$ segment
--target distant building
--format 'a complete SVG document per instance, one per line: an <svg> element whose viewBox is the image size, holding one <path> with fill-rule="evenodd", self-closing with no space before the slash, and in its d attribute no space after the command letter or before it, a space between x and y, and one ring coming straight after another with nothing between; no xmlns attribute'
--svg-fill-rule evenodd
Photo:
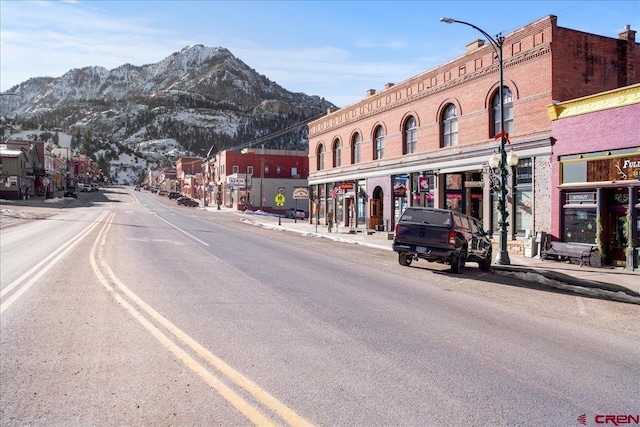
<svg viewBox="0 0 640 427"><path fill-rule="evenodd" d="M298 207L307 211L309 207L309 198L302 200L294 198L294 190L302 187L306 192L308 184L309 159L306 151L256 149L251 148L240 151L226 150L219 153L209 162L209 169L210 185L214 191L213 201L219 200L222 205L240 210L247 209L283 213L287 208ZM285 203L280 207L276 201L277 194L283 194Z"/></svg>
<svg viewBox="0 0 640 427"><path fill-rule="evenodd" d="M176 163L176 176L178 191L189 197L196 198L202 198L203 166L203 158L197 157L180 157Z"/></svg>

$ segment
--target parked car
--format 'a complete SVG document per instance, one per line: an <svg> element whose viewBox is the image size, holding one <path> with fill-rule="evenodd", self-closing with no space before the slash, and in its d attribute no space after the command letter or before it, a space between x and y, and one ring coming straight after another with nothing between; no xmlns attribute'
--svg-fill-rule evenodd
<svg viewBox="0 0 640 427"><path fill-rule="evenodd" d="M398 254L399 263L404 266L409 266L413 260L424 259L430 262L437 262L451 265L452 272L461 273L464 269L466 261L477 262L481 270L486 271L490 269L492 258L492 246L490 240L484 231L481 222L477 219L454 211L431 208L409 207L404 211L395 227L394 238L392 247Z"/></svg>
<svg viewBox="0 0 640 427"><path fill-rule="evenodd" d="M293 218L301 219L305 219L306 217L306 212L301 209L291 208L286 210L285 215L286 218L295 219Z"/></svg>
<svg viewBox="0 0 640 427"><path fill-rule="evenodd" d="M88 192L92 191L91 186L92 185L86 184L79 184L78 186L78 190L81 192Z"/></svg>
<svg viewBox="0 0 640 427"><path fill-rule="evenodd" d="M160 196L165 196L169 194L168 191L162 190L160 190L156 193Z"/></svg>
<svg viewBox="0 0 640 427"><path fill-rule="evenodd" d="M173 192L169 192L168 197L170 199L177 199L182 196L179 192L171 191Z"/></svg>
<svg viewBox="0 0 640 427"><path fill-rule="evenodd" d="M77 198L78 196L78 189L74 186L69 186L65 189L63 197L68 197Z"/></svg>
<svg viewBox="0 0 640 427"><path fill-rule="evenodd" d="M97 183L93 183L89 186L91 186L91 191L99 191L99 185Z"/></svg>
<svg viewBox="0 0 640 427"><path fill-rule="evenodd" d="M189 197L182 196L177 199L177 204L186 206L195 207L199 206L201 204L196 200L192 199Z"/></svg>

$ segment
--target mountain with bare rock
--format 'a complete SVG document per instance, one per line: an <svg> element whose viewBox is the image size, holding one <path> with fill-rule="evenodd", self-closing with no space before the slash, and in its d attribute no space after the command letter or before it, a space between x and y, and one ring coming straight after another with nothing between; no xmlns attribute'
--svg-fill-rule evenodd
<svg viewBox="0 0 640 427"><path fill-rule="evenodd" d="M6 138L14 127L61 131L89 141L84 147L85 151L105 149L114 144L136 151L137 146L151 140L175 140L184 152L199 155L206 153L213 146L220 150L259 140L268 148L281 149L307 150L305 122L324 113L335 106L319 97L288 91L244 63L225 48L193 45L171 55L158 63L140 66L125 64L111 70L94 66L70 70L59 78L35 77L11 88L0 99L3 133Z"/></svg>

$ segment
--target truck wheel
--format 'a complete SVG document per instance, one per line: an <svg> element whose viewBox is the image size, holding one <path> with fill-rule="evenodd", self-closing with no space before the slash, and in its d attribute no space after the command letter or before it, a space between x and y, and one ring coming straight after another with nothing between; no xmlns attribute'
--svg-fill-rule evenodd
<svg viewBox="0 0 640 427"><path fill-rule="evenodd" d="M462 273L465 267L466 259L466 253L463 249L458 257L454 259L451 265L451 268L452 272L457 273Z"/></svg>
<svg viewBox="0 0 640 427"><path fill-rule="evenodd" d="M412 257L406 254L402 253L400 253L399 256L399 264L403 266L410 266L412 262Z"/></svg>
<svg viewBox="0 0 640 427"><path fill-rule="evenodd" d="M479 262L479 268L483 271L489 271L491 267L492 258L492 254L490 250L487 255L487 258L482 261Z"/></svg>

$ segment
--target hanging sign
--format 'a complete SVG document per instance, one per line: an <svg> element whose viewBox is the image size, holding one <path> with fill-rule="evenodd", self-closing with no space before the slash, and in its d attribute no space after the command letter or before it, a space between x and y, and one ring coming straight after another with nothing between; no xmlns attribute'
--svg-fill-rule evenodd
<svg viewBox="0 0 640 427"><path fill-rule="evenodd" d="M295 187L293 193L293 199L308 199L309 197L309 189L306 187Z"/></svg>

